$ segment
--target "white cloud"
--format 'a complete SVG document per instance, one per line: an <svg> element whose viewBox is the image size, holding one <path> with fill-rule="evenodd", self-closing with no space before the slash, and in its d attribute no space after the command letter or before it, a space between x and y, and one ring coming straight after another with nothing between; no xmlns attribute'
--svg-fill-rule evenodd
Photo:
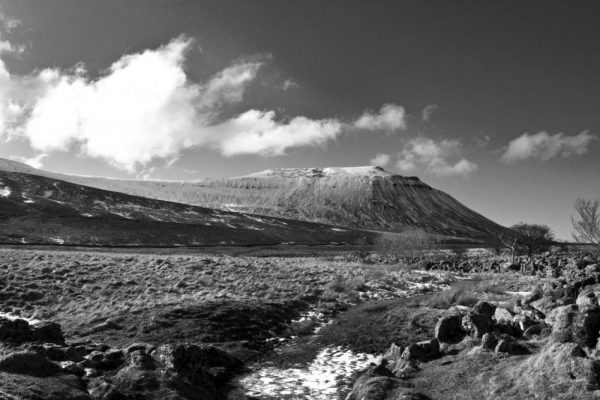
<svg viewBox="0 0 600 400"><path fill-rule="evenodd" d="M390 132L402 129L406 129L405 112L403 107L393 104L386 104L381 107L380 111L376 114L371 111L366 111L356 120L354 124L356 128L373 131L380 130Z"/></svg>
<svg viewBox="0 0 600 400"><path fill-rule="evenodd" d="M191 51L193 40L183 35L160 47L124 56L115 62L98 78L92 79L82 63L69 70L47 68L27 76L11 75L0 58L0 142L24 138L36 153L47 154L58 151L73 151L85 156L103 159L112 165L133 172L146 168L155 159L175 160L184 149L202 146L216 149L224 155L255 154L274 156L282 155L294 147L319 146L337 138L344 130L353 126L336 119L312 119L300 116L289 119L277 119L274 110L249 110L227 120L220 119L224 109L229 105L242 101L246 88L254 82L262 65L261 61L240 61L224 69L203 84L190 81L185 72L186 54ZM396 130L404 127L404 108L389 104L382 107L378 115L366 112L355 123L366 129Z"/></svg>
<svg viewBox="0 0 600 400"><path fill-rule="evenodd" d="M422 111L421 116L422 114L422 120L427 122L430 121L432 115L439 107L438 105L434 104L430 104L425 107Z"/></svg>
<svg viewBox="0 0 600 400"><path fill-rule="evenodd" d="M389 154L378 153L375 157L370 160L371 165L383 167L390 163L391 157Z"/></svg>
<svg viewBox="0 0 600 400"><path fill-rule="evenodd" d="M43 167L43 165L42 160L48 156L48 154L44 153L42 153L32 157L27 157L13 156L9 157L13 160L17 161L22 162L34 168L39 169Z"/></svg>
<svg viewBox="0 0 600 400"><path fill-rule="evenodd" d="M334 119L314 120L303 117L296 117L287 122L275 122L275 113L271 111L264 112L255 110L250 110L216 127L208 128L216 133L211 137L218 137L218 142L215 146L220 149L223 154L227 156L242 154L282 155L290 148L302 146L314 146L321 145L328 141L333 139L341 132L342 124Z"/></svg>
<svg viewBox="0 0 600 400"><path fill-rule="evenodd" d="M24 52L25 48L23 45L19 45L15 44L4 38L4 34L12 32L13 30L21 24L21 21L7 16L3 14L0 9L0 55L4 53L15 53L19 54Z"/></svg>
<svg viewBox="0 0 600 400"><path fill-rule="evenodd" d="M201 99L201 105L204 107L214 107L229 103L235 103L241 101L245 90L248 84L256 77L258 70L262 64L258 62L245 62L240 64L234 65L227 68L215 75L208 83L205 87Z"/></svg>
<svg viewBox="0 0 600 400"><path fill-rule="evenodd" d="M416 138L409 141L405 147L398 155L397 168L403 171L408 172L419 169L423 169L439 176L449 176L454 175L465 176L469 175L478 169L476 164L464 158L460 158L461 143L456 140L443 140L438 142L429 138ZM455 163L449 160L459 158Z"/></svg>
<svg viewBox="0 0 600 400"><path fill-rule="evenodd" d="M290 78L284 81L282 85L283 90L294 89L300 88L300 85L294 80Z"/></svg>
<svg viewBox="0 0 600 400"><path fill-rule="evenodd" d="M501 158L505 163L510 163L527 159L537 159L545 161L558 157L564 158L583 155L588 151L588 147L596 137L585 131L577 135L570 136L566 136L561 133L550 135L546 132L542 131L531 135L526 133L511 141Z"/></svg>

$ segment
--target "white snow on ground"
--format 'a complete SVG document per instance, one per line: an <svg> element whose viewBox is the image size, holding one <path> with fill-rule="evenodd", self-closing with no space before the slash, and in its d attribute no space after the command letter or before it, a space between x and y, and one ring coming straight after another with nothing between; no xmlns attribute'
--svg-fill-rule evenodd
<svg viewBox="0 0 600 400"><path fill-rule="evenodd" d="M337 168L333 167L325 168L323 169L323 173L328 176L335 175L352 175L363 176L367 175L388 176L392 175L392 174L380 168L372 166L360 166L358 167L341 167Z"/></svg>
<svg viewBox="0 0 600 400"><path fill-rule="evenodd" d="M12 193L10 188L8 187L2 187L4 188L0 188L0 196L3 197L7 197Z"/></svg>
<svg viewBox="0 0 600 400"><path fill-rule="evenodd" d="M82 213L81 216L86 217L93 217L93 215L89 213Z"/></svg>
<svg viewBox="0 0 600 400"><path fill-rule="evenodd" d="M530 295L531 295L532 292L530 291L508 291L504 293L511 295L512 296L520 296L524 297Z"/></svg>
<svg viewBox="0 0 600 400"><path fill-rule="evenodd" d="M26 321L31 325L36 325L41 323L42 321L37 319L20 316L9 313L0 312L0 318L3 318L11 320L22 319Z"/></svg>
<svg viewBox="0 0 600 400"><path fill-rule="evenodd" d="M58 244L64 244L64 239L57 237L51 237L48 239Z"/></svg>
<svg viewBox="0 0 600 400"><path fill-rule="evenodd" d="M285 369L281 369L274 367L266 367L243 377L240 381L246 395L253 396L263 399L291 399L330 400L338 397L338 385L348 385L352 374L367 367L371 362L376 364L381 361L381 357L362 353L356 353L339 347L324 347L309 365Z"/></svg>
<svg viewBox="0 0 600 400"><path fill-rule="evenodd" d="M343 232L347 231L345 229L335 228L331 228L332 231Z"/></svg>
<svg viewBox="0 0 600 400"><path fill-rule="evenodd" d="M133 217L131 217L129 213L119 212L115 211L111 211L111 214L117 215L124 218L129 219L133 219Z"/></svg>

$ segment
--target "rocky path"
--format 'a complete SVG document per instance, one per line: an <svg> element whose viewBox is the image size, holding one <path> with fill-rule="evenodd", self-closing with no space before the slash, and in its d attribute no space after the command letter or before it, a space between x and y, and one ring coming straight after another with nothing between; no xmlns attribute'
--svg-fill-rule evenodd
<svg viewBox="0 0 600 400"><path fill-rule="evenodd" d="M228 400L248 399L275 400L324 400L343 399L351 390L352 381L358 373L372 364L379 364L383 355L355 352L343 346L325 346L317 344L320 329L335 320L311 310L299 320L292 323L301 323L312 320L315 326L312 334L302 337L276 338L280 343L268 358L248 367L248 372L238 377L234 382L235 388L229 395ZM437 273L422 272L417 282L403 279L396 281L394 285L376 285L365 288L360 297L360 301L379 301L410 297L420 293L440 290L447 287L448 278Z"/></svg>

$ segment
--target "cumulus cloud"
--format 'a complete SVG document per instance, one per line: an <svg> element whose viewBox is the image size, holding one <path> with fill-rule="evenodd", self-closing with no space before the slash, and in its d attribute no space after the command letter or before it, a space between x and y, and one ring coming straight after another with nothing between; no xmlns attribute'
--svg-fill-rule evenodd
<svg viewBox="0 0 600 400"><path fill-rule="evenodd" d="M303 117L296 117L287 122L276 122L274 111L266 111L250 110L220 125L209 128L214 133L210 136L219 138L215 145L225 156L245 154L282 155L290 148L302 146L315 146L322 145L327 141L333 139L341 132L342 124L334 119L314 120Z"/></svg>
<svg viewBox="0 0 600 400"><path fill-rule="evenodd" d="M26 48L22 45L15 44L11 42L4 37L5 33L10 33L17 27L21 24L21 21L7 16L3 14L0 9L0 55L3 53L22 53Z"/></svg>
<svg viewBox="0 0 600 400"><path fill-rule="evenodd" d="M446 140L436 141L430 138L416 138L409 141L405 147L398 155L398 160L396 165L400 170L408 172L420 169L424 169L438 176L449 176L454 175L465 176L469 175L478 169L476 164L464 158L460 158L460 154L461 146L459 141L455 140ZM458 158L460 159L454 162L450 160Z"/></svg>
<svg viewBox="0 0 600 400"><path fill-rule="evenodd" d="M391 157L389 154L378 153L375 157L370 160L371 165L373 165L383 167L390 163Z"/></svg>
<svg viewBox="0 0 600 400"><path fill-rule="evenodd" d="M222 116L227 107L242 101L247 87L254 82L263 63L259 61L239 61L217 73L205 83L190 82L185 71L186 56L192 48L193 40L185 36L180 36L157 48L122 56L98 77L91 78L83 63L68 70L47 68L25 76L12 76L0 58L0 142L15 139L25 139L37 154L47 154L59 151L73 151L85 156L103 159L114 166L132 172L147 168L149 163L156 159L176 160L182 150L202 146L215 149L225 156L248 154L279 156L294 148L310 146L319 146L337 138L343 131L355 125L363 129L391 131L405 127L403 107L385 104L377 115L367 111L353 123L332 119L311 119L306 117L278 118L273 110L249 110L223 121ZM39 164L41 159L31 161Z"/></svg>
<svg viewBox="0 0 600 400"><path fill-rule="evenodd" d="M505 163L511 163L527 159L537 159L545 161L558 157L564 158L583 155L588 151L588 147L596 137L585 131L577 135L569 136L559 133L551 135L543 131L531 135L526 133L511 141L501 158Z"/></svg>
<svg viewBox="0 0 600 400"><path fill-rule="evenodd" d="M366 111L355 121L354 126L360 129L372 131L378 131L376 130L391 132L401 129L406 129L405 112L403 107L393 104L384 104L377 114L371 111Z"/></svg>
<svg viewBox="0 0 600 400"><path fill-rule="evenodd" d="M282 85L283 90L295 89L300 88L300 85L294 80L290 78L289 78L285 80Z"/></svg>
<svg viewBox="0 0 600 400"><path fill-rule="evenodd" d="M421 112L422 120L427 122L430 121L432 114L439 108L438 105L434 104L430 104L425 107Z"/></svg>

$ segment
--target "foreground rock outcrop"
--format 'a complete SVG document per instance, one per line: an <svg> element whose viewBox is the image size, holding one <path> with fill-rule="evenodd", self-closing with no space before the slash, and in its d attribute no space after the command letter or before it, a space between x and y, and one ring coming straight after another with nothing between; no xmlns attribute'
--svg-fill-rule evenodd
<svg viewBox="0 0 600 400"><path fill-rule="evenodd" d="M537 288L523 298L507 303L497 304L481 301L470 309L456 307L448 310L438 321L435 327L435 337L430 340L409 345L405 349L393 343L380 366L369 369L355 383L349 399L465 399L600 399L600 285L600 275L594 258L586 257L560 262L560 268L553 268L551 262L536 272L549 276Z"/></svg>
<svg viewBox="0 0 600 400"><path fill-rule="evenodd" d="M182 343L167 344L156 347L146 343L135 343L125 348L112 348L104 344L88 342L66 345L58 323L31 325L24 319L9 320L0 317L0 333L2 337L4 356L0 357L0 376L1 398L57 400L104 399L179 399L208 400L215 399L233 372L241 366L241 361L214 346Z"/></svg>

